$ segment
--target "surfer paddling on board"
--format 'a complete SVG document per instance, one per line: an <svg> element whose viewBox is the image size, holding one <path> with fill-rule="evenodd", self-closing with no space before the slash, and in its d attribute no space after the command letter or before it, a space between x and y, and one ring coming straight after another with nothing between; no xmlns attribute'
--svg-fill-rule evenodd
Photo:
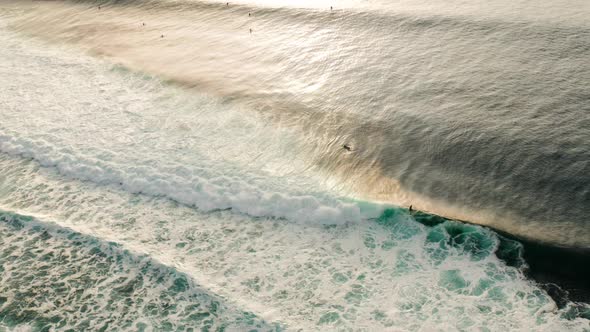
<svg viewBox="0 0 590 332"><path fill-rule="evenodd" d="M350 145L346 144L345 144L341 147L344 147L342 148L348 151L352 151L352 147Z"/></svg>

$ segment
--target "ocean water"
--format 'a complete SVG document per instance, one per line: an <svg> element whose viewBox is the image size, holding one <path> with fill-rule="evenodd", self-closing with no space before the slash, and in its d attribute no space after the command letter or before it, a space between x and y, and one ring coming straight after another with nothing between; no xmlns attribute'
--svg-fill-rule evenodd
<svg viewBox="0 0 590 332"><path fill-rule="evenodd" d="M189 1L1 1L0 5L0 330L289 331L335 330L348 331L500 331L590 331L590 307L587 303L590 249L590 98L590 4L584 1L565 1L546 4L528 1L461 2L373 1L306 2L286 1L213 2ZM549 258L567 262L570 254L579 262L572 268L546 262L531 244L566 250ZM543 265L543 278L533 272Z"/></svg>

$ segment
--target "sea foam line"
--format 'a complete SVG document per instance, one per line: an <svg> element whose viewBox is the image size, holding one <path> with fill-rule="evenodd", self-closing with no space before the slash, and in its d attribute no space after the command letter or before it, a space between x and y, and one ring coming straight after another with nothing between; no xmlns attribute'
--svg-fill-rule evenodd
<svg viewBox="0 0 590 332"><path fill-rule="evenodd" d="M363 217L359 205L327 197L320 198L309 194L291 194L264 190L240 178L223 175L211 178L195 175L189 170L181 167L173 173L160 172L148 166L135 166L113 165L105 161L73 154L66 148L58 149L42 141L33 141L0 134L0 151L10 155L34 159L42 166L55 168L60 174L68 178L91 182L101 185L116 185L131 193L162 197L166 197L182 204L195 207L203 211L208 211L228 209L254 217L276 217L298 222L314 222L324 224L338 224L360 221Z"/></svg>

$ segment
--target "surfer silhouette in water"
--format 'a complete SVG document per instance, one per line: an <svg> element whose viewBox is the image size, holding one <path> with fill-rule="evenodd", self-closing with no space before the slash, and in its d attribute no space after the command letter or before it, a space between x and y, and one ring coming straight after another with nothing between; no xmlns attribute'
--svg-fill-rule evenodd
<svg viewBox="0 0 590 332"><path fill-rule="evenodd" d="M332 5L330 8L331 12L333 9Z"/></svg>
<svg viewBox="0 0 590 332"><path fill-rule="evenodd" d="M352 151L352 147L347 144L345 144L341 147L344 147L342 148L348 151Z"/></svg>
<svg viewBox="0 0 590 332"><path fill-rule="evenodd" d="M409 208L409 212L412 213L413 211L412 205L410 205Z"/></svg>

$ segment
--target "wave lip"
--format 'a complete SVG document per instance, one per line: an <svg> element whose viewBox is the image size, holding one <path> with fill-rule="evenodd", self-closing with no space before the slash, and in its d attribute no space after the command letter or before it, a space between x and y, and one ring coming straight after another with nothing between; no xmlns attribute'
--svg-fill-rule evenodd
<svg viewBox="0 0 590 332"><path fill-rule="evenodd" d="M63 175L69 178L89 181L103 185L117 185L130 192L170 198L174 201L206 211L229 209L255 217L269 217L284 218L297 222L317 222L325 224L336 224L348 222L357 222L361 220L361 210L356 204L339 201L328 197L315 197L307 194L286 194L264 190L242 179L228 176L217 175L212 178L201 177L184 168L179 169L174 173L158 172L148 167L122 166L117 167L107 162L73 155L63 150L59 151L50 146L5 135L0 135L0 151L15 156L34 159L45 167L54 167Z"/></svg>

